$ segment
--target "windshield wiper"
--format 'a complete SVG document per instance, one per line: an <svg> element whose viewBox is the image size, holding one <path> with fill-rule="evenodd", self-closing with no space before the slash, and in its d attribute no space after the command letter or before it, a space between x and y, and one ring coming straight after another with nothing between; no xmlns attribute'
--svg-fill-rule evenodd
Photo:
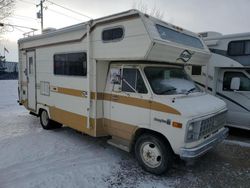
<svg viewBox="0 0 250 188"><path fill-rule="evenodd" d="M195 87L190 89L186 92L187 95L196 89Z"/></svg>
<svg viewBox="0 0 250 188"><path fill-rule="evenodd" d="M175 91L177 89L175 88L170 88L172 89L167 89L159 93L159 94L163 94L167 93L171 91Z"/></svg>

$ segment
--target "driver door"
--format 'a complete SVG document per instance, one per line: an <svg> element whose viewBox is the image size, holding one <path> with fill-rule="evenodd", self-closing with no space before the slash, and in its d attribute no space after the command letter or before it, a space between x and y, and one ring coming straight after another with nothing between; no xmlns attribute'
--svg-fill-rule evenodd
<svg viewBox="0 0 250 188"><path fill-rule="evenodd" d="M146 87L145 82L141 73L140 69L137 67L124 66L120 68L121 72L120 79L121 77L120 83L114 85L111 95L111 108L110 113L111 121L110 123L112 128L116 130L115 134L119 137L129 140L133 133L133 132L137 126L144 127L150 127L150 103L149 101L151 96Z"/></svg>
<svg viewBox="0 0 250 188"><path fill-rule="evenodd" d="M249 116L250 108L249 96L250 86L250 80L243 72L236 70L223 70L221 75L223 81L218 89L220 91L216 94L222 99L226 102L228 108L227 121L228 124L233 126L244 127L250 128L250 114ZM235 91L231 89L231 82L234 77L240 78L240 86L239 90L235 90Z"/></svg>

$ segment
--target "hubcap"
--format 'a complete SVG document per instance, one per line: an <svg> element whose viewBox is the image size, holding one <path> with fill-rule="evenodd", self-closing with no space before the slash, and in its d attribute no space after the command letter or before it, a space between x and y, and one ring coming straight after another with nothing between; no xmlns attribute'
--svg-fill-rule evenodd
<svg viewBox="0 0 250 188"><path fill-rule="evenodd" d="M43 111L41 115L41 119L44 126L47 126L49 120L48 115L46 111Z"/></svg>
<svg viewBox="0 0 250 188"><path fill-rule="evenodd" d="M158 147L152 142L146 142L144 143L143 143L140 150L140 154L144 163L150 167L152 168L156 168L156 167L160 166L160 165L162 161L162 155Z"/></svg>

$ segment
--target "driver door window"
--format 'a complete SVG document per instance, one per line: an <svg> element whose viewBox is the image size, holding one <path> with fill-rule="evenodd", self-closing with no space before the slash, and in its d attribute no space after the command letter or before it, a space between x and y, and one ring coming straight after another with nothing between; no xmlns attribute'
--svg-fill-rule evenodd
<svg viewBox="0 0 250 188"><path fill-rule="evenodd" d="M142 77L139 70L138 69L130 68L124 68L123 71L122 87L122 91L126 92L143 93L147 93L147 89L145 85Z"/></svg>
<svg viewBox="0 0 250 188"><path fill-rule="evenodd" d="M240 87L239 91L250 91L250 80L244 73L240 72L226 72L224 73L223 84L223 90L226 91L233 91L230 88L232 78L236 77L240 78Z"/></svg>

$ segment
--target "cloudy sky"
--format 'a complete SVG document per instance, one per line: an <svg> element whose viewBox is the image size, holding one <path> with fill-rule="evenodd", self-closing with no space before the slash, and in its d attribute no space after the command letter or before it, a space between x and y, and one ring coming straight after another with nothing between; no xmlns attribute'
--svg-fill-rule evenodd
<svg viewBox="0 0 250 188"><path fill-rule="evenodd" d="M250 5L250 0L49 0L45 1L44 20L44 28L49 27L59 28L89 20L86 17L73 13L53 4L53 2L81 13L87 15L92 18L96 18L123 11L134 8L134 4L142 2L146 5L149 10L155 7L164 14L163 20L195 32L210 31L216 31L224 34L244 32L250 32L250 13L249 9ZM36 19L36 12L39 10L36 6L40 0L16 0L14 12L12 17L3 21L7 23L40 29L40 25L39 20ZM12 61L17 61L17 40L22 37L23 33L29 31L21 28L9 28L9 31L0 37L0 52L2 55L4 46L9 50L9 54L6 54L7 60Z"/></svg>

